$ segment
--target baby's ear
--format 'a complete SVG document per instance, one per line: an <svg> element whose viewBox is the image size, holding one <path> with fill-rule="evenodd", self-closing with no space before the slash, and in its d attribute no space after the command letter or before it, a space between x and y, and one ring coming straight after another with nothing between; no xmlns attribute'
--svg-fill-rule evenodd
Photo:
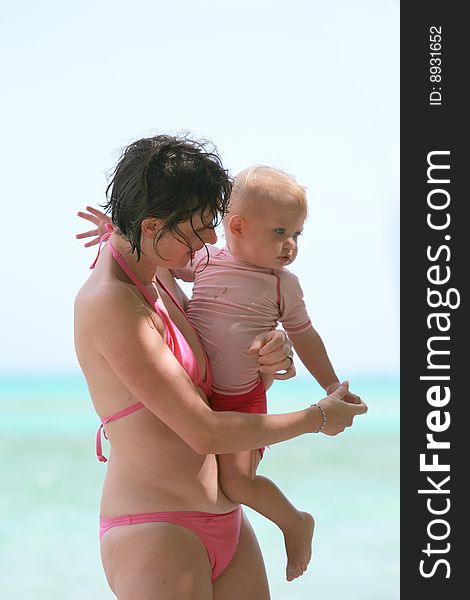
<svg viewBox="0 0 470 600"><path fill-rule="evenodd" d="M245 222L243 217L239 215L235 214L229 218L228 227L229 230L232 235L241 235L243 232Z"/></svg>

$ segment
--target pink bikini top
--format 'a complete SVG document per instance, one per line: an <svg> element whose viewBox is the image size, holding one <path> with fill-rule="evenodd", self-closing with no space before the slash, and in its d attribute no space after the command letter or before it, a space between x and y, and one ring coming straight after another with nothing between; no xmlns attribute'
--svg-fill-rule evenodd
<svg viewBox="0 0 470 600"><path fill-rule="evenodd" d="M156 301L142 283L131 270L120 253L112 245L110 238L112 231L112 226L108 224L106 228L108 232L101 237L97 256L90 268L94 268L99 257L102 243L108 240L113 257L129 278L136 286L150 305L163 321L165 329L164 334L164 341L195 385L199 387L206 395L210 394L212 383L211 371L207 355L203 348L206 370L206 380L204 381L197 361L193 352L186 339L163 308L158 305ZM96 436L96 451L98 459L102 462L108 461L102 454L101 431L107 439L104 427L109 422L118 420L145 407L140 401L111 415L101 419L101 423ZM183 309L163 283L156 277L157 283L162 287L187 320L186 314Z"/></svg>

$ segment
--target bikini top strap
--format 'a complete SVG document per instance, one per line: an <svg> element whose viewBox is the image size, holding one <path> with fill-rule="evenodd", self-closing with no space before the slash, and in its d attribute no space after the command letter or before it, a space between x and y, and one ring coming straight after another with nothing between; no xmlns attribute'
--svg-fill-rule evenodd
<svg viewBox="0 0 470 600"><path fill-rule="evenodd" d="M109 239L113 230L113 228L111 224L110 223L106 223L105 228L106 229L106 233L105 233L101 236L98 250L96 258L90 266L90 269L94 269L99 258L101 250L102 244Z"/></svg>
<svg viewBox="0 0 470 600"><path fill-rule="evenodd" d="M206 392L212 388L212 373L210 365L210 362L203 344L201 343L203 353L205 360L205 366L206 376L204 381L202 381L202 373L201 375L199 366L198 365L199 378L201 385L205 388ZM184 316L186 320L195 333L197 338L199 339L199 336L193 324L188 318L186 313L184 309L180 304L172 293L164 283L156 276L155 277L157 282L168 295L172 301Z"/></svg>
<svg viewBox="0 0 470 600"><path fill-rule="evenodd" d="M103 455L102 451L101 432L107 440L108 439L104 427L108 422L114 421L129 415L139 410L145 406L142 402L138 402L117 412L107 417L101 419L101 424L97 431L96 438L96 453L98 458L100 462L107 462L107 458Z"/></svg>
<svg viewBox="0 0 470 600"><path fill-rule="evenodd" d="M114 258L129 278L138 288L151 305L154 306L155 300L142 283L136 276L129 267L120 253L113 246L110 238L113 231L113 227L109 222L105 226L106 232L100 239L100 241L97 255L90 268L91 270L95 267L100 255L101 249L104 242L108 241Z"/></svg>
<svg viewBox="0 0 470 600"><path fill-rule="evenodd" d="M113 257L132 282L133 282L148 302L163 321L165 326L164 337L165 342L169 345L170 349L174 351L174 345L171 338L168 334L168 329L172 329L172 324L169 317L165 312L158 304L155 299L129 267L119 251L114 248L110 238L113 231L113 226L109 222L105 226L106 232L100 239L100 243L97 255L90 268L94 268L100 255L102 244L108 240Z"/></svg>
<svg viewBox="0 0 470 600"><path fill-rule="evenodd" d="M100 419L103 426L112 421L118 420L135 412L139 410L145 406L142 402L139 401L130 406L126 407L111 415L107 417Z"/></svg>
<svg viewBox="0 0 470 600"><path fill-rule="evenodd" d="M155 307L155 309L160 315L160 312L157 307L156 301L138 278L129 267L120 252L116 250L112 244L111 240L109 238L109 243L113 257L132 282L134 283L139 290L147 300L151 306Z"/></svg>
<svg viewBox="0 0 470 600"><path fill-rule="evenodd" d="M164 339L172 352L175 350L172 336L168 333L173 330L173 325L169 317L166 313L164 309L159 306L155 298L150 293L129 267L120 253L114 248L110 239L109 240L109 244L114 258L129 278L136 286L145 298L162 320L165 326L164 333Z"/></svg>
<svg viewBox="0 0 470 600"><path fill-rule="evenodd" d="M155 278L157 282L163 289L170 298L172 301L180 311L187 318L186 312L184 310L180 303L173 294L163 282L161 279L156 276L155 277Z"/></svg>

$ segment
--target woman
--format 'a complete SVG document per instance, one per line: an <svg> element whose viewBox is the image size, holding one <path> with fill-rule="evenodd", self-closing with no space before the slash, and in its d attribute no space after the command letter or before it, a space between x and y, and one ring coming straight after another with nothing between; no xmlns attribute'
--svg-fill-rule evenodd
<svg viewBox="0 0 470 600"><path fill-rule="evenodd" d="M183 267L204 244L216 242L214 227L226 211L230 193L230 181L217 156L197 142L165 136L139 140L126 148L117 166L108 190L108 205L115 228L96 262L95 269L77 296L75 307L75 347L96 411L100 415L112 447L101 502L101 557L109 585L119 600L170 599L209 599L270 598L261 554L253 532L240 509L224 496L218 485L216 455L257 448L318 430L333 436L352 424L353 417L368 410L364 404L348 404L340 400L347 389L343 386L316 406L292 414L264 415L211 411L205 398L210 391L210 369L201 344L180 307L182 296L166 269ZM280 334L270 334L264 347L264 369L273 373L289 366L285 344L280 344ZM100 432L97 438L97 453L103 462Z"/></svg>

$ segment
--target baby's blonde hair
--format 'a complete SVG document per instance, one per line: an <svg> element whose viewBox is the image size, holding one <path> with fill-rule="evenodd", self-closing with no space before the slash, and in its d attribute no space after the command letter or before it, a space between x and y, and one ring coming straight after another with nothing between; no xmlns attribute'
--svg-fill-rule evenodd
<svg viewBox="0 0 470 600"><path fill-rule="evenodd" d="M276 202L294 201L307 212L308 208L305 188L297 183L294 178L282 170L263 165L255 165L243 170L235 176L230 199L228 213L225 219L229 219L231 215L243 212L248 206L247 200L251 203L257 199L264 199Z"/></svg>

